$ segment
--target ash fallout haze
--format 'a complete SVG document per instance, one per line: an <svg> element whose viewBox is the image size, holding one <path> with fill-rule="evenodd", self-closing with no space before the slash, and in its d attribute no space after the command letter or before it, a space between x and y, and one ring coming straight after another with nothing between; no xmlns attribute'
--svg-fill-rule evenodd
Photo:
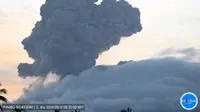
<svg viewBox="0 0 200 112"><path fill-rule="evenodd" d="M12 29L5 30L9 21L2 21L9 18L16 19L12 24L18 24L14 28L15 33L10 37L14 37L22 30L21 26L29 20L24 17L33 18L29 12L35 14L34 10L39 9L40 0L21 0L22 4L15 7L11 3L17 4L19 0L0 0L1 3L10 4L8 5L0 5L0 28L2 31L0 34L0 60L0 81L3 81L2 85L6 87L5 81L17 80L23 84L27 81L29 87L21 87L13 82L12 87L8 89L8 93L12 93L17 88L23 91L21 95L17 94L17 98L7 103L32 104L70 104L72 103L85 104L86 108L85 112L118 112L129 107L132 108L132 112L185 112L180 103L180 96L186 92L194 92L200 99L200 48L199 44L200 15L200 7L195 4L200 4L199 0L190 0L192 5L186 0L121 0L46 0L40 8L40 20L36 19L33 26L26 36L22 35L17 35L22 39L5 38L1 38L1 35L12 34ZM12 15L13 10L18 6L18 9L23 5L27 6L23 10L27 9L29 13L22 13L23 17L14 18L21 10L14 10L16 15ZM9 60L16 59L15 65L8 69L4 64L6 59ZM9 51L9 43L14 43L23 47L20 50L14 47ZM199 104L194 111L200 109ZM31 62L26 58L32 58ZM6 27L1 28L4 23ZM21 55L24 50L25 52L23 56ZM7 44L7 47L2 46Z"/></svg>

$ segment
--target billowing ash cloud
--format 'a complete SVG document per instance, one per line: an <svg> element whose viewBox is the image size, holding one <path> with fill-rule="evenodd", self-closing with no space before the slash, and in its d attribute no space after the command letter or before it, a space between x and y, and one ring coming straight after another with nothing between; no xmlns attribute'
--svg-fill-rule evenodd
<svg viewBox="0 0 200 112"><path fill-rule="evenodd" d="M41 15L42 19L36 23L35 28L33 28L31 35L22 41L24 48L28 53L31 58L35 60L33 64L21 63L18 67L19 75L23 77L30 76L40 76L45 75L51 72L58 74L62 76L68 74L77 74L95 65L97 59L100 53L107 50L111 47L115 45L119 44L121 37L128 37L142 30L142 27L140 23L140 12L138 8L133 8L127 1L123 0L115 1L117 0L105 0L99 5L96 4L97 0L46 0L46 2L41 8Z"/></svg>
<svg viewBox="0 0 200 112"><path fill-rule="evenodd" d="M30 90L26 89L23 96L16 102L21 103L47 103L51 104L53 103L57 104L76 103L84 103L86 106L86 112L120 112L120 109L131 107L133 108L133 112L182 112L184 111L180 105L180 98L183 93L188 92L194 92L198 96L200 95L200 91L199 87L200 83L200 63L188 62L171 58L164 58L162 59L151 59L140 61L136 61L125 63L121 65L111 66L105 66L103 67L107 69L102 69L103 66L98 66L85 71L79 77L68 75L61 81L54 83L49 84L47 87L42 86L34 90Z"/></svg>

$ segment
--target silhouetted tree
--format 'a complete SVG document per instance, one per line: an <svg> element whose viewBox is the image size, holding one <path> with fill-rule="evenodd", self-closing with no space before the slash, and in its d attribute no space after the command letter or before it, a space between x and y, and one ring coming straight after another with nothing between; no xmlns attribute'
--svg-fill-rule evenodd
<svg viewBox="0 0 200 112"><path fill-rule="evenodd" d="M124 109L123 109L119 112L128 112Z"/></svg>
<svg viewBox="0 0 200 112"><path fill-rule="evenodd" d="M80 110L75 110L75 112L80 112Z"/></svg>
<svg viewBox="0 0 200 112"><path fill-rule="evenodd" d="M119 112L132 112L132 108L128 108L127 109L123 109Z"/></svg>
<svg viewBox="0 0 200 112"><path fill-rule="evenodd" d="M60 112L60 110L56 110L58 109L54 110L54 112Z"/></svg>
<svg viewBox="0 0 200 112"><path fill-rule="evenodd" d="M71 112L80 112L80 110L73 110L75 111L72 110Z"/></svg>
<svg viewBox="0 0 200 112"><path fill-rule="evenodd" d="M22 109L16 109L15 107L14 112L26 112L26 110Z"/></svg>
<svg viewBox="0 0 200 112"><path fill-rule="evenodd" d="M7 98L3 97L5 96L0 95L0 101L7 102ZM4 89L0 89L0 94L3 94L1 93L6 94L7 94L7 90L3 88ZM3 109L1 105L0 106L0 110L3 112ZM3 86L1 84L0 82L0 86Z"/></svg>
<svg viewBox="0 0 200 112"><path fill-rule="evenodd" d="M127 108L127 112L132 112L132 108Z"/></svg>

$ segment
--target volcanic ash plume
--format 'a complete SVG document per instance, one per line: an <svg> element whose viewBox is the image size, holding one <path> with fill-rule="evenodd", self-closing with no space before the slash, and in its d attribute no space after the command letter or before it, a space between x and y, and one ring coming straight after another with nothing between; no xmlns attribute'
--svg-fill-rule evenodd
<svg viewBox="0 0 200 112"><path fill-rule="evenodd" d="M18 72L21 77L32 76L44 76L50 72L56 73L61 76L68 74L77 74L95 65L97 59L100 53L107 50L114 45L118 45L122 37L129 37L135 33L140 32L142 28L140 21L140 12L138 8L133 8L127 1L123 0L115 1L117 0L105 0L99 5L95 4L99 0L46 0L46 2L41 8L41 15L42 19L36 23L35 28L33 28L31 35L22 41L24 48L28 53L31 58L35 60L33 64L21 63L18 67Z"/></svg>

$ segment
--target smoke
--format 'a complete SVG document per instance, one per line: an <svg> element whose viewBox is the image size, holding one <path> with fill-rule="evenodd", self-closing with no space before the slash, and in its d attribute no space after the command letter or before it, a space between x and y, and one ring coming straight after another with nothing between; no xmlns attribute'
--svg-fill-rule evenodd
<svg viewBox="0 0 200 112"><path fill-rule="evenodd" d="M135 33L140 32L142 28L140 21L140 12L138 8L133 8L127 1L123 0L115 1L117 0L103 0L100 5L95 3L99 0L46 0L46 4L42 5L40 14L42 19L36 23L32 31L31 35L23 40L22 43L29 56L30 57L35 60L32 64L24 63L19 64L18 69L19 74L21 77L34 76L46 76L49 72L55 73L63 77L67 74L73 74L75 75L95 65L99 54L107 50L111 47L119 44L121 38L125 37L129 37Z"/></svg>
<svg viewBox="0 0 200 112"><path fill-rule="evenodd" d="M122 108L132 107L134 112L182 112L184 111L180 105L180 98L183 93L188 92L194 92L198 96L200 93L199 84L200 86L200 63L188 62L171 58L164 58L160 59L151 59L139 61L132 61L122 64L114 66L97 66L92 68L85 71L78 77L71 75L66 76L63 80L53 83L48 84L46 87L42 85L37 89L32 90L26 89L24 91L24 95L16 103L30 103L28 104L37 103L57 104L78 103L82 103L86 105L86 112L119 112Z"/></svg>

